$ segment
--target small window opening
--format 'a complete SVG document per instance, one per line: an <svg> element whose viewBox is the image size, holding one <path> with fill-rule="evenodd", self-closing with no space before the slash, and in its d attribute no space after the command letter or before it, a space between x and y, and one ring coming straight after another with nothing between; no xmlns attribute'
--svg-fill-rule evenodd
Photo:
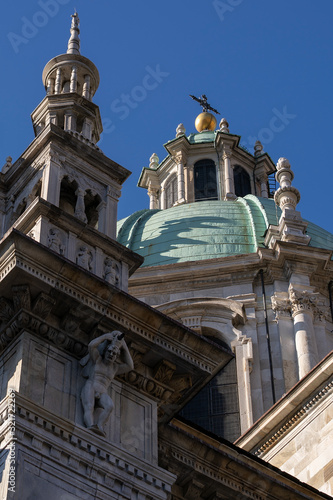
<svg viewBox="0 0 333 500"><path fill-rule="evenodd" d="M215 164L212 160L206 159L197 162L194 166L194 179L195 201L212 200L218 200L217 189L217 185L216 168Z"/></svg>

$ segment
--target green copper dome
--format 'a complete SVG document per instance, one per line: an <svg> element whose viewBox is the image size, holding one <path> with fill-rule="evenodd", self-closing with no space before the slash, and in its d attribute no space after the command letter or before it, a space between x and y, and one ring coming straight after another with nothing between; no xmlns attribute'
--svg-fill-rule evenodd
<svg viewBox="0 0 333 500"><path fill-rule="evenodd" d="M181 205L164 210L141 210L118 222L118 242L143 256L145 260L143 266L153 266L231 256L256 252L259 247L263 247L265 234L269 224L277 225L281 212L276 206L274 200L248 195L243 198L238 198L234 201L204 201ZM333 250L333 235L309 222L307 232L311 237L310 246Z"/></svg>

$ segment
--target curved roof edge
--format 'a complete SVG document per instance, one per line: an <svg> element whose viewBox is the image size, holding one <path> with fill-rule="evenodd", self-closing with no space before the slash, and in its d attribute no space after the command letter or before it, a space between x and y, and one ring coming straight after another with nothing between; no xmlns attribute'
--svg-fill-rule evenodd
<svg viewBox="0 0 333 500"><path fill-rule="evenodd" d="M165 210L155 209L147 209L141 210L118 222L118 241L140 255L145 259L143 266L148 267L212 259L217 258L252 254L257 252L258 248L265 248L265 236L270 225L277 226L281 215L281 209L275 205L274 200L266 198L259 198L253 195L247 195L243 198L240 197L233 201L215 200L198 202L175 206ZM309 246L333 252L333 234L308 221L307 233L311 238Z"/></svg>

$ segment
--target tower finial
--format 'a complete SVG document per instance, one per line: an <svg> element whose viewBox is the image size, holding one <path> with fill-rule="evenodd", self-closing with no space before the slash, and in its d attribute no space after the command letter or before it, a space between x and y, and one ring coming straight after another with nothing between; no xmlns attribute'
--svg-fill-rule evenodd
<svg viewBox="0 0 333 500"><path fill-rule="evenodd" d="M72 21L70 30L71 34L70 38L68 42L68 46L67 53L70 54L75 54L80 55L80 42L79 33L80 35L79 24L80 20L79 19L78 14L75 9L75 13L70 17L72 17Z"/></svg>

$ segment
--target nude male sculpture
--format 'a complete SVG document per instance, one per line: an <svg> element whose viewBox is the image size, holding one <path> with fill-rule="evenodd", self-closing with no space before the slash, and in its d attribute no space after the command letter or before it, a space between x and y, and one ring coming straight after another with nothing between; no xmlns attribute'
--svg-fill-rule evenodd
<svg viewBox="0 0 333 500"><path fill-rule="evenodd" d="M96 433L105 436L104 426L110 415L113 409L114 405L112 400L108 393L109 386L116 375L123 374L134 368L133 361L126 344L124 340L124 334L118 331L105 334L91 341L88 346L89 353L81 361L81 365L85 367L83 375L88 379L83 388L81 394L81 399L84 411L84 422L87 427ZM98 417L97 423L94 425L94 411L97 407L102 409Z"/></svg>

